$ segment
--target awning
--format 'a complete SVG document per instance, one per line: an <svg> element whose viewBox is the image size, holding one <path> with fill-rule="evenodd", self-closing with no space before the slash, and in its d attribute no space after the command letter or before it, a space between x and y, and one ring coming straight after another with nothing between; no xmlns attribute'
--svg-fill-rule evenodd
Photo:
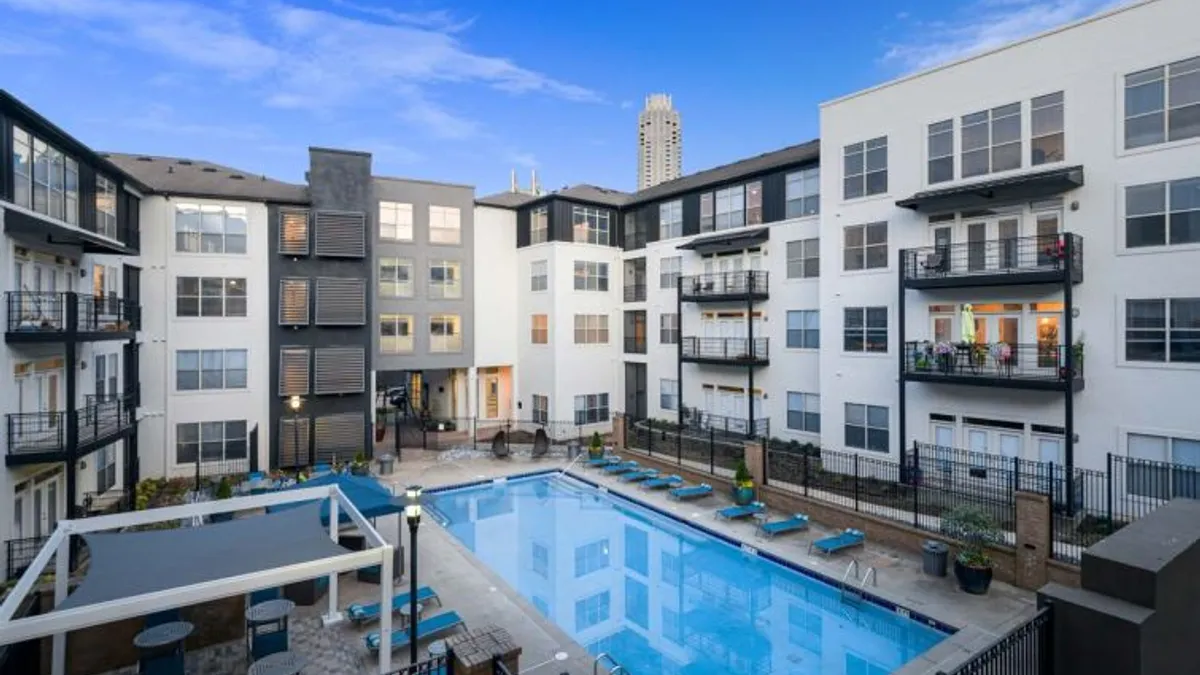
<svg viewBox="0 0 1200 675"><path fill-rule="evenodd" d="M734 232L718 234L694 239L677 247L681 250L693 250L700 255L725 253L744 250L748 248L758 247L769 238L769 229L765 227L748 230L741 230Z"/></svg>
<svg viewBox="0 0 1200 675"><path fill-rule="evenodd" d="M924 213L969 210L1055 197L1082 186L1084 182L1083 166L1043 171L920 192L908 198L896 202L897 206Z"/></svg>
<svg viewBox="0 0 1200 675"><path fill-rule="evenodd" d="M404 508L404 501L393 496L390 490L373 477L341 474L325 474L284 489L283 491L336 485L365 518L375 518L401 512ZM327 524L329 517L329 499L321 501L320 514L320 521ZM302 503L290 503L269 507L271 512L297 508ZM350 523L350 517L343 510L339 515L339 523Z"/></svg>

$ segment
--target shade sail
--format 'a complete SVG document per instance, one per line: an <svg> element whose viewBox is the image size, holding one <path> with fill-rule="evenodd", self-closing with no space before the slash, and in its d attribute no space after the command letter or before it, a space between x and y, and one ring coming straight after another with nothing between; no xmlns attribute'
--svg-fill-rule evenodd
<svg viewBox="0 0 1200 675"><path fill-rule="evenodd" d="M253 573L342 555L352 552L332 541L327 527L322 526L319 503L309 502L285 511L196 527L132 532L96 532L82 535L90 550L90 563L83 581L54 612Z"/></svg>
<svg viewBox="0 0 1200 675"><path fill-rule="evenodd" d="M284 489L289 490L329 486L336 485L361 514L367 518L374 518L401 512L404 508L404 500L394 497L388 488L372 477L343 474L325 474ZM321 501L320 519L324 523L328 523L329 515L329 500ZM270 507L269 511L290 510L305 502L294 504L284 504ZM339 523L349 523L351 518L342 511L339 515Z"/></svg>

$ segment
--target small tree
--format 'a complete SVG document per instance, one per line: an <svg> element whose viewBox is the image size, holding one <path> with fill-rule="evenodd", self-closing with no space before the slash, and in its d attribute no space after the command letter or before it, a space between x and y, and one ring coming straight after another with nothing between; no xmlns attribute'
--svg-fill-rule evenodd
<svg viewBox="0 0 1200 675"><path fill-rule="evenodd" d="M943 531L963 543L958 558L959 562L968 567L984 569L992 567L992 561L987 552L987 545L1000 541L999 532L992 517L985 510L971 506L963 506L955 509L943 518Z"/></svg>
<svg viewBox="0 0 1200 675"><path fill-rule="evenodd" d="M227 477L222 477L217 486L215 494L216 499L222 500L231 498L233 495L232 485Z"/></svg>
<svg viewBox="0 0 1200 675"><path fill-rule="evenodd" d="M737 464L735 470L735 482L738 487L744 488L753 487L753 480L744 459L740 459Z"/></svg>
<svg viewBox="0 0 1200 675"><path fill-rule="evenodd" d="M590 458L599 458L603 456L604 451L602 438L598 432L594 432L589 443L588 453Z"/></svg>

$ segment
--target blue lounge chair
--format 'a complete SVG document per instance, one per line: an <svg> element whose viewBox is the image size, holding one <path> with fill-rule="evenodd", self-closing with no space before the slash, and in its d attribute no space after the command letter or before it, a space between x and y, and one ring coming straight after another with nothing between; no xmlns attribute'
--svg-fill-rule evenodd
<svg viewBox="0 0 1200 675"><path fill-rule="evenodd" d="M643 488L653 490L668 487L674 488L681 485L684 481L682 477L674 474L650 479L641 484Z"/></svg>
<svg viewBox="0 0 1200 675"><path fill-rule="evenodd" d="M628 461L616 464L612 464L603 468L606 473L617 475L616 474L626 473L638 469L640 465L635 461Z"/></svg>
<svg viewBox="0 0 1200 675"><path fill-rule="evenodd" d="M716 516L721 519L732 520L744 518L757 514L766 512L766 505L757 501L750 504L741 506L734 506L716 510Z"/></svg>
<svg viewBox="0 0 1200 675"><path fill-rule="evenodd" d="M588 465L595 468L599 468L606 467L610 465L620 463L621 459L619 456L609 455L604 457L589 459L587 462Z"/></svg>
<svg viewBox="0 0 1200 675"><path fill-rule="evenodd" d="M349 605L346 611L347 616L352 622L360 624L378 620L380 616L381 604L377 603L363 604L356 603ZM436 600L441 607L441 601L437 593L430 586L421 586L417 592L417 602L424 604ZM410 604L410 593L406 592L395 595L392 601L392 613L396 612Z"/></svg>
<svg viewBox="0 0 1200 675"><path fill-rule="evenodd" d="M713 488L707 484L701 484L699 485L675 488L669 491L669 497L680 501L699 498L712 494Z"/></svg>
<svg viewBox="0 0 1200 675"><path fill-rule="evenodd" d="M637 482L656 478L659 474L658 470L652 469L643 470L626 473L620 476L620 480L627 482Z"/></svg>
<svg viewBox="0 0 1200 675"><path fill-rule="evenodd" d="M319 474L330 473L332 472L332 466L326 463L318 463L313 466L312 475L315 476Z"/></svg>
<svg viewBox="0 0 1200 675"><path fill-rule="evenodd" d="M782 520L762 523L758 529L758 533L765 537L770 538L780 534L806 529L809 523L809 517L804 514L795 514Z"/></svg>
<svg viewBox="0 0 1200 675"><path fill-rule="evenodd" d="M448 631L459 626L465 626L465 622L455 611L451 610L417 622L417 639L419 640ZM391 631L391 646L393 650L409 645L409 631L406 627ZM365 646L372 652L378 652L381 645L381 636L379 632L372 632L364 637Z"/></svg>
<svg viewBox="0 0 1200 675"><path fill-rule="evenodd" d="M829 555L851 547L863 545L865 541L865 533L856 529L849 528L838 534L816 540L810 543L809 548L809 552L814 548L823 553Z"/></svg>

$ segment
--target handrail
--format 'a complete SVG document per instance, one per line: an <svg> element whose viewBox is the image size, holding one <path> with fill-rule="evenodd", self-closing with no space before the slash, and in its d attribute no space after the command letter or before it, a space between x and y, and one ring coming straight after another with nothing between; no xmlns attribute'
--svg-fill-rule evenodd
<svg viewBox="0 0 1200 675"><path fill-rule="evenodd" d="M846 592L849 587L848 580L853 572L855 581L859 581L859 565L857 559L851 559L851 560L842 578L842 581L839 587L839 598L843 601L845 600Z"/></svg>
<svg viewBox="0 0 1200 675"><path fill-rule="evenodd" d="M601 653L595 658L593 666L593 675L598 675L601 662L607 659L613 666L607 671L608 675L618 675L622 673L628 675L628 671L621 665L608 653Z"/></svg>
<svg viewBox="0 0 1200 675"><path fill-rule="evenodd" d="M866 571L859 586L860 590L865 588L869 579L872 583L872 587L877 587L877 571L875 567L871 566Z"/></svg>

